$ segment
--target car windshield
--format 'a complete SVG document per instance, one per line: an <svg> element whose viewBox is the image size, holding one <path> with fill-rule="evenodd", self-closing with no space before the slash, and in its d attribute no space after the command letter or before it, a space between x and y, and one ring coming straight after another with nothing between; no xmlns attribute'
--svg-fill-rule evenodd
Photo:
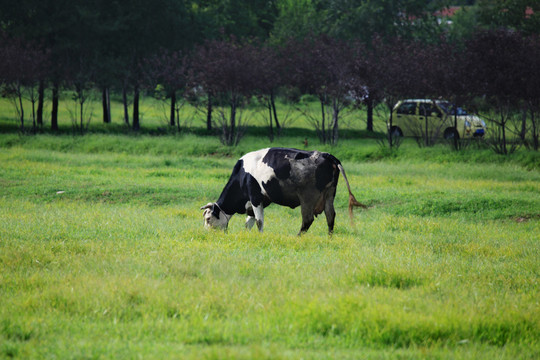
<svg viewBox="0 0 540 360"><path fill-rule="evenodd" d="M459 107L456 108L455 105L447 102L440 102L442 103L438 103L438 104L445 113L451 115L456 115L456 110L457 112L457 116L461 116L468 115L468 114L463 108Z"/></svg>

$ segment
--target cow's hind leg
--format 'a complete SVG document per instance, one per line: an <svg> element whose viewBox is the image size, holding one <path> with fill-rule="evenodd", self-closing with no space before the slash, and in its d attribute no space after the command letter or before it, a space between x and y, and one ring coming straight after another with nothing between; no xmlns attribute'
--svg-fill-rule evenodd
<svg viewBox="0 0 540 360"><path fill-rule="evenodd" d="M330 196L326 199L325 208L325 214L327 221L329 234L331 235L333 232L335 220L336 215L333 203L334 201L334 196Z"/></svg>
<svg viewBox="0 0 540 360"><path fill-rule="evenodd" d="M313 206L310 206L306 204L301 204L302 222L302 226L298 235L300 235L305 232L309 229L314 220Z"/></svg>

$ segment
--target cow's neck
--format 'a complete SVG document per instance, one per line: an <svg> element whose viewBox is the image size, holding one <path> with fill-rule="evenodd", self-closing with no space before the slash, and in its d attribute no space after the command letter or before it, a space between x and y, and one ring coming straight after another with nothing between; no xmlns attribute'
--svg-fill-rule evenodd
<svg viewBox="0 0 540 360"><path fill-rule="evenodd" d="M230 216L236 213L245 213L245 204L249 199L245 198L238 183L236 182L229 182L225 187L222 193L219 198L216 202L223 212Z"/></svg>

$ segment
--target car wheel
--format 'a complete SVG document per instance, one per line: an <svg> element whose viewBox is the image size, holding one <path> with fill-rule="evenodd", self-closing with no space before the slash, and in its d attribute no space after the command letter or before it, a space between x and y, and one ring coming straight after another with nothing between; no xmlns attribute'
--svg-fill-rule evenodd
<svg viewBox="0 0 540 360"><path fill-rule="evenodd" d="M459 135L456 129L452 128L447 128L444 133L444 138L448 140L450 140L455 139L453 138L459 139Z"/></svg>
<svg viewBox="0 0 540 360"><path fill-rule="evenodd" d="M394 137L403 137L403 135L402 131L399 127L395 126L393 126L390 131L391 136Z"/></svg>

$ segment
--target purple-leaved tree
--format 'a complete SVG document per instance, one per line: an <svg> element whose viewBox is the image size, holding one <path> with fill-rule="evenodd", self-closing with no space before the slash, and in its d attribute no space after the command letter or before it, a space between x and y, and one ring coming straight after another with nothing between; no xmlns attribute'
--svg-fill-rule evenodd
<svg viewBox="0 0 540 360"><path fill-rule="evenodd" d="M320 36L309 36L301 40L295 39L290 39L284 47L284 52L287 63L284 68L289 77L289 84L298 88L303 93L315 95L319 100L321 112L321 117L311 117L311 121L323 144L329 141L334 145L338 143L340 114L353 87L351 68L353 53L351 48L347 43L322 35ZM326 117L326 108L329 104L331 108L332 118L329 122Z"/></svg>
<svg viewBox="0 0 540 360"><path fill-rule="evenodd" d="M36 44L25 41L20 38L10 38L4 34L0 34L0 83L3 87L2 91L4 96L8 97L12 100L18 116L21 131L25 131L25 123L24 98L28 97L32 105L31 114L32 124L32 128L35 132L37 126L36 121L36 112L35 105L37 98L36 87L46 74L49 52Z"/></svg>
<svg viewBox="0 0 540 360"><path fill-rule="evenodd" d="M256 46L248 42L242 42L232 38L228 40L211 40L200 46L194 51L193 66L193 83L206 92L217 98L219 116L217 120L221 128L221 138L223 143L230 146L237 145L243 134L243 127L240 110L246 101L255 91L256 65ZM222 105L226 105L230 109L227 115Z"/></svg>
<svg viewBox="0 0 540 360"><path fill-rule="evenodd" d="M516 141L519 131L513 124L513 115L520 110L520 101L526 97L527 79L531 75L524 59L530 56L525 39L521 33L502 29L478 32L467 44L468 71L470 75L471 87L476 95L485 99L487 111L482 111L482 117L488 120L491 127L487 139L488 143L496 153L507 155L515 151L521 145ZM510 135L513 131L515 135L512 140Z"/></svg>
<svg viewBox="0 0 540 360"><path fill-rule="evenodd" d="M182 105L182 96L186 89L188 82L189 61L187 56L180 51L171 52L164 49L157 54L144 60L145 65L144 68L145 86L151 90L159 93L163 92L165 96L158 96L165 100L170 98L169 124L172 128L176 126L180 131L180 121L178 114Z"/></svg>

